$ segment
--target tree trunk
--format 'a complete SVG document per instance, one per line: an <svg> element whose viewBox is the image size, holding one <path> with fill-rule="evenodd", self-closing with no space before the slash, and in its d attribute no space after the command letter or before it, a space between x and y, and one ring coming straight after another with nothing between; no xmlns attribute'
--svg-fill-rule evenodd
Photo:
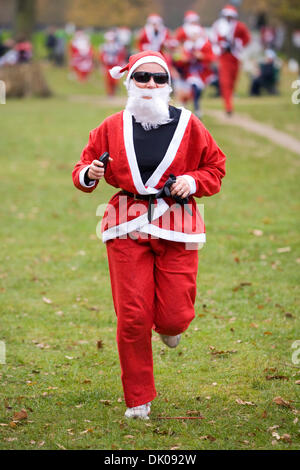
<svg viewBox="0 0 300 470"><path fill-rule="evenodd" d="M48 97L52 95L44 76L43 71L39 63L35 62L31 63L27 63L11 65L7 65L0 67L0 79L5 83L6 89L6 97L8 98L13 97L20 98L32 96L39 97Z"/></svg>
<svg viewBox="0 0 300 470"><path fill-rule="evenodd" d="M36 0L16 0L16 5L15 26L15 36L18 40L18 38L23 38L30 39L31 36L34 29L35 24Z"/></svg>

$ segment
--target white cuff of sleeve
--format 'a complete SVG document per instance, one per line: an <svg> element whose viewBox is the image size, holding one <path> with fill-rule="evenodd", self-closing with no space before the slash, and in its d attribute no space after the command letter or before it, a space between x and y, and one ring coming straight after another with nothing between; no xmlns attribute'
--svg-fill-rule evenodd
<svg viewBox="0 0 300 470"><path fill-rule="evenodd" d="M192 176L188 175L181 175L181 177L184 177L187 181L190 187L190 191L189 195L196 193L196 184L195 180Z"/></svg>
<svg viewBox="0 0 300 470"><path fill-rule="evenodd" d="M89 169L90 165L88 165L81 170L79 174L79 181L81 186L86 187L91 187L95 186L95 180L91 180L88 185L85 183L84 178L86 171Z"/></svg>

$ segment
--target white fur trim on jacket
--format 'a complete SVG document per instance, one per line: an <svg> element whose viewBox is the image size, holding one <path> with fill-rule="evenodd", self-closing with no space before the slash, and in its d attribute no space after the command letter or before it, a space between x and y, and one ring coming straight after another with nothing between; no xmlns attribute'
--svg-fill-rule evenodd
<svg viewBox="0 0 300 470"><path fill-rule="evenodd" d="M84 177L86 172L90 167L90 165L88 165L81 170L79 174L79 179L80 185L87 188L87 187L91 187L95 186L95 181L93 180L90 181L88 185L85 184Z"/></svg>

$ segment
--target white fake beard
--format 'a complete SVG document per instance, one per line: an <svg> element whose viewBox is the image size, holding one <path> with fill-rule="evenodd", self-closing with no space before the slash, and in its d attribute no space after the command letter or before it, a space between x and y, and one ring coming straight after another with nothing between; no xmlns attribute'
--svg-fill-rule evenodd
<svg viewBox="0 0 300 470"><path fill-rule="evenodd" d="M125 109L131 113L135 118L136 122L140 123L145 130L149 130L152 128L157 128L161 125L167 124L172 120L169 115L169 102L172 89L168 84L161 88L150 89L146 88L139 88L135 83L131 79L127 87L128 91L128 99ZM142 97L150 97L146 99Z"/></svg>

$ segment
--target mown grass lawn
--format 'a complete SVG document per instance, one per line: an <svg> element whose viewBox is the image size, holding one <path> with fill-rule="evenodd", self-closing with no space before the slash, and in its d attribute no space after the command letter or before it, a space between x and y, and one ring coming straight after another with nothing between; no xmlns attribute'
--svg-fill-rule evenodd
<svg viewBox="0 0 300 470"><path fill-rule="evenodd" d="M88 132L116 109L89 103L68 101L68 93L93 94L98 82L92 82L81 91L77 85L62 78L66 71L50 71L50 80L59 94L48 100L11 100L1 108L1 236L0 299L1 309L0 340L5 341L7 353L6 364L0 365L0 449L298 449L300 445L299 426L299 365L292 362L293 343L300 339L299 322L299 157L272 144L266 140L206 118L205 124L228 156L227 174L220 194L204 200L207 244L200 252L196 317L177 350L169 350L153 335L153 349L158 397L154 402L150 421L127 421L124 417L125 405L123 399L115 337L116 321L112 303L105 247L96 236L96 208L116 191L102 182L91 196L80 192L72 186L71 170L88 138ZM14 413L26 408L29 417L14 423ZM196 416L203 415L205 419L169 420L160 417ZM272 113L280 99L275 97L264 113ZM294 117L285 115L285 120L295 124ZM273 401L277 396L283 399L282 406ZM207 98L207 104L213 106L215 101Z"/></svg>

